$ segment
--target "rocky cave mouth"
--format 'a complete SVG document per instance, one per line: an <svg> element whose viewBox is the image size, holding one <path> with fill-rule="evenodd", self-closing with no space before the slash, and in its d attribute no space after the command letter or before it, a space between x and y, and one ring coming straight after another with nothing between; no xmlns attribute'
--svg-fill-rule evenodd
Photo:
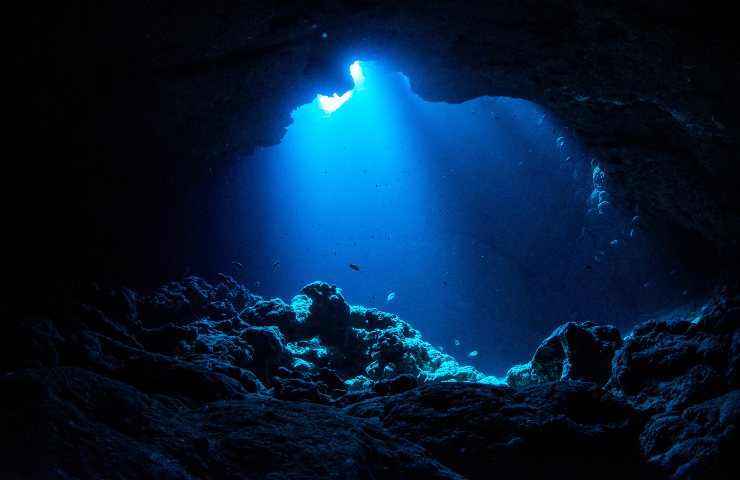
<svg viewBox="0 0 740 480"><path fill-rule="evenodd" d="M678 254L656 236L654 227L641 216L638 204L611 199L609 189L616 188L600 166L556 116L530 101L501 97L482 97L459 104L425 101L413 92L409 79L395 67L381 61L354 62L349 69L355 88L332 96L318 94L312 103L296 108L281 144L263 149L243 160L242 167L210 187L218 191L224 203L210 207L224 218L208 227L210 248L223 252L213 262L257 294L289 300L301 287L319 279L340 286L351 303L393 312L412 324L435 346L489 374L503 376L512 365L527 362L532 346L565 321L616 325L624 333L648 316L657 316L694 302L705 288L682 265ZM212 201L198 196L189 201L194 208Z"/></svg>
<svg viewBox="0 0 740 480"><path fill-rule="evenodd" d="M325 2L257 1L38 2L9 0L0 6L5 21L8 124L3 130L1 255L6 281L0 296L0 478L317 479L329 478L536 479L736 480L740 475L740 322L738 171L738 29L728 2L564 1Z"/></svg>

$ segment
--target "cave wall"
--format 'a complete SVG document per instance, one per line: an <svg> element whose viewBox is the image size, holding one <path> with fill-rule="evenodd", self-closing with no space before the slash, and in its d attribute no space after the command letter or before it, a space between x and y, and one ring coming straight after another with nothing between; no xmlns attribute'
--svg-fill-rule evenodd
<svg viewBox="0 0 740 480"><path fill-rule="evenodd" d="M484 95L527 98L556 113L606 169L618 199L639 204L644 215L690 247L701 262L731 272L737 264L738 210L733 191L738 169L735 157L740 137L734 116L738 106L738 37L726 6L704 1L525 1L469 2L386 1L260 2L151 0L144 2L66 2L54 5L19 1L3 2L8 87L4 104L10 123L3 132L2 207L4 211L3 262L9 274L25 280L99 279L117 281L146 278L157 281L180 273L185 260L201 253L188 248L188 235L199 226L193 212L181 210L181 198L194 188L219 188L214 179L259 147L279 143L295 107L310 101L315 94L346 90L352 85L346 67L356 58L389 61L410 78L412 88L427 100L457 102Z"/></svg>

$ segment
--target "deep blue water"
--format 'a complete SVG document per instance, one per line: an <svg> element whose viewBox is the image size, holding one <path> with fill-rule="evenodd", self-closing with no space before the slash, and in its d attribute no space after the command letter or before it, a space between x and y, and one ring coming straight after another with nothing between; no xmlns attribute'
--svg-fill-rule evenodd
<svg viewBox="0 0 740 480"><path fill-rule="evenodd" d="M217 197L211 200L222 213L208 220L206 243L218 270L231 274L262 296L290 299L307 283L318 279L339 285L349 303L394 312L420 331L426 340L488 374L502 375L511 365L528 361L540 341L559 325L570 320L615 324L626 334L634 323L686 301L694 291L690 277L664 246L651 242L649 225L644 225L638 209L609 203L609 179L594 193L594 168L599 162L590 160L552 115L531 102L506 98L481 98L458 105L425 102L410 91L408 79L377 64L363 63L364 86L330 116L314 102L294 110L293 122L279 146L261 149L223 180ZM231 266L231 259L244 264L244 270Z"/></svg>

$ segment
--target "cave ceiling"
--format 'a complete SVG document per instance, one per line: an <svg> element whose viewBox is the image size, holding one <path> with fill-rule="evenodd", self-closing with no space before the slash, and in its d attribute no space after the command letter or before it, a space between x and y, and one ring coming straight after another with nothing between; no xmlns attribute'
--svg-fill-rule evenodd
<svg viewBox="0 0 740 480"><path fill-rule="evenodd" d="M618 191L660 224L701 240L707 249L734 263L737 258L738 210L734 192L738 176L737 155L740 133L735 118L738 107L738 39L728 9L712 2L672 1L564 1L506 0L491 2L447 1L258 2L153 0L144 2L60 2L51 6L33 2L7 2L2 8L11 28L7 29L11 85L6 105L14 120L7 131L10 148L21 153L5 170L5 202L32 231L39 228L29 217L49 210L32 204L41 197L70 210L90 202L105 210L111 226L134 217L140 226L157 220L159 203L173 202L189 184L244 157L258 147L277 144L285 132L293 109L312 100L315 94L347 90L352 84L346 68L354 59L386 61L408 76L413 90L430 101L460 102L484 95L517 97L534 101L559 116L591 156L601 162Z"/></svg>

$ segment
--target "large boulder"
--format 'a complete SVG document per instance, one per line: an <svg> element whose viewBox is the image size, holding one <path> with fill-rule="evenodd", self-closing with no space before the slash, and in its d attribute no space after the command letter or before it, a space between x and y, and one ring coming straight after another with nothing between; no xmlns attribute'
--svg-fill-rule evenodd
<svg viewBox="0 0 740 480"><path fill-rule="evenodd" d="M611 372L611 364L614 353L622 346L622 337L614 326L599 326L592 322L576 323L570 322L557 328L537 349L531 361L526 364L513 367L508 371L506 379L509 386L520 388L560 380L574 380L587 381L603 385L609 380Z"/></svg>
<svg viewBox="0 0 740 480"><path fill-rule="evenodd" d="M719 396L740 387L738 348L740 337L740 295L732 295L725 289L715 295L712 300L692 315L657 319L640 324L625 338L623 347L615 354L610 387L632 399L639 408L652 412L680 411L687 407Z"/></svg>

